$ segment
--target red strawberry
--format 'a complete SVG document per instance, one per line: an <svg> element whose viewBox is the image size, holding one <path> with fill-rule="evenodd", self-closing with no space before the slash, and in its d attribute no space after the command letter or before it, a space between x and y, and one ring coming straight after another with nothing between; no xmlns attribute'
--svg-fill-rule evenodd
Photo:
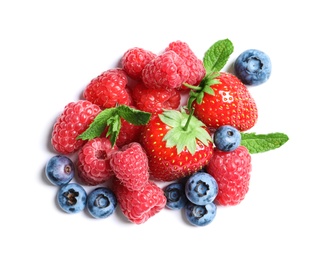
<svg viewBox="0 0 326 260"><path fill-rule="evenodd" d="M247 88L237 77L232 74L224 72L220 72L220 75L216 78L219 80L219 84L214 84L210 86L214 94L210 93L204 93L201 103L194 102L193 106L195 110L194 115L210 128L215 129L222 125L230 125L237 128L240 131L245 131L253 127L257 121L258 115L256 104L249 92Z"/></svg>
<svg viewBox="0 0 326 260"><path fill-rule="evenodd" d="M185 111L170 110L157 115L154 115L141 134L141 142L148 156L148 159L151 177L157 180L166 181L171 181L179 179L189 175L197 171L207 164L212 155L213 147L210 136L206 127L197 118L189 116Z"/></svg>
<svg viewBox="0 0 326 260"><path fill-rule="evenodd" d="M186 82L189 76L189 70L186 64L182 58L173 51L166 51L155 58L147 64L144 68L142 72L142 76L143 82L147 88L151 88L176 89L180 89L183 83Z"/></svg>
<svg viewBox="0 0 326 260"><path fill-rule="evenodd" d="M165 109L176 109L180 106L181 97L180 92L174 89L157 89L149 88L145 87L143 83L139 83L133 87L132 92L132 97L136 105L140 110L152 113L156 113L161 112Z"/></svg>
<svg viewBox="0 0 326 260"><path fill-rule="evenodd" d="M249 187L250 176L251 168L251 156L248 151L246 147L240 145L237 149L231 152L224 152L219 150L215 148L213 155L209 163L206 168L207 172L213 176L218 183L219 191L217 196L215 199L215 203L221 205L235 205L240 203L244 198L248 191Z"/></svg>
<svg viewBox="0 0 326 260"><path fill-rule="evenodd" d="M206 72L205 67L204 69L203 61L197 58L194 52L192 51L187 43L180 41L174 41L169 44L165 51L167 51L171 50L178 54L185 62L189 70L189 76L186 82L187 83L191 85L198 85L204 77ZM187 88L183 86L182 88L187 89Z"/></svg>
<svg viewBox="0 0 326 260"><path fill-rule="evenodd" d="M134 47L125 52L121 60L121 63L122 67L129 77L136 80L141 80L142 78L142 71L145 66L153 59L158 56L150 51L145 50L142 48Z"/></svg>
<svg viewBox="0 0 326 260"><path fill-rule="evenodd" d="M51 139L52 144L54 149L59 153L63 154L67 154L72 153L78 150L86 142L80 139L77 139L78 136L87 129L94 119L101 111L100 107L97 105L85 100L80 100L76 102L72 102L66 105L63 111L56 121L53 127Z"/></svg>
<svg viewBox="0 0 326 260"><path fill-rule="evenodd" d="M137 224L142 224L162 210L166 204L166 198L162 189L153 182L149 180L142 189L138 190L130 190L123 185L117 178L114 178L112 189L115 193L119 205L122 212L130 222Z"/></svg>
<svg viewBox="0 0 326 260"><path fill-rule="evenodd" d="M115 145L112 149L111 142L106 138L95 138L86 142L79 152L78 157L77 163L78 167L78 176L82 182L83 182L87 185L97 185L108 181L111 176L113 176L113 172L110 164L110 160L113 153L117 148Z"/></svg>
<svg viewBox="0 0 326 260"><path fill-rule="evenodd" d="M147 182L149 178L149 172L147 155L140 144L136 142L133 142L124 146L118 151L113 154L111 158L110 164L113 171L115 175L127 189L132 190L139 190L144 187Z"/></svg>
<svg viewBox="0 0 326 260"><path fill-rule="evenodd" d="M127 89L126 90L128 81L127 76L122 69L109 69L93 79L91 81L86 87L83 93L85 99L93 103L98 105L102 108L109 108L114 107L118 104L122 104L129 105L131 102L131 98L129 93Z"/></svg>

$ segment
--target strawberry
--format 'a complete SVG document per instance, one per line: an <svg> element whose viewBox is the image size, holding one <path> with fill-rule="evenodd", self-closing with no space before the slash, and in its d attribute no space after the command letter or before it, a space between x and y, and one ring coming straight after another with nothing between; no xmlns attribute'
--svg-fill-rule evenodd
<svg viewBox="0 0 326 260"><path fill-rule="evenodd" d="M257 121L258 115L256 104L245 85L234 75L226 72L221 72L216 78L219 82L210 86L214 94L205 93L200 103L194 103L195 115L199 119L210 128L215 129L223 125L230 125L236 128L240 131L245 131L253 127Z"/></svg>
<svg viewBox="0 0 326 260"><path fill-rule="evenodd" d="M191 114L189 115L182 109L181 111L171 110L167 110L162 113L154 115L146 126L141 134L140 140L147 154L150 172L150 176L154 179L162 181L170 181L177 180L190 175L200 169L208 163L212 155L213 147L211 138L205 125Z"/></svg>

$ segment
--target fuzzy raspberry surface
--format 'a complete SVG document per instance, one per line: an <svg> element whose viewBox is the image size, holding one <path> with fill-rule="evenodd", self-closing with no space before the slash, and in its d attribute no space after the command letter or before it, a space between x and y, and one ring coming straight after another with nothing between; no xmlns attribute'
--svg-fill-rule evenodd
<svg viewBox="0 0 326 260"><path fill-rule="evenodd" d="M113 153L117 148L115 145L112 149L111 142L106 138L100 138L95 138L86 142L80 150L78 154L78 159L77 163L78 169L78 177L84 184L94 186L105 182L109 180L109 178L113 176L113 172L110 164L110 160Z"/></svg>
<svg viewBox="0 0 326 260"><path fill-rule="evenodd" d="M126 51L122 57L121 62L122 69L123 69L130 78L137 80L141 80L142 78L142 71L145 66L152 60L157 56L157 55L150 51L138 47L134 47Z"/></svg>
<svg viewBox="0 0 326 260"><path fill-rule="evenodd" d="M53 127L51 138L51 143L55 151L61 154L69 154L77 151L85 142L85 141L76 138L83 132L84 132L93 121L97 114L101 112L101 110L99 106L90 102L86 100L80 100L75 102L71 102L65 106L63 111L57 119Z"/></svg>
<svg viewBox="0 0 326 260"><path fill-rule="evenodd" d="M115 175L127 189L132 190L139 190L144 187L149 179L149 174L148 159L146 154L144 150L140 144L136 142L133 142L124 146L118 151L113 154L111 158L110 163L112 169Z"/></svg>
<svg viewBox="0 0 326 260"><path fill-rule="evenodd" d="M156 183L152 181L148 181L144 187L140 190L130 190L125 187L117 178L114 178L113 184L112 188L116 195L120 208L122 212L129 221L136 224L140 224L144 223L149 219L161 211L165 207L166 203L166 198L163 191Z"/></svg>
<svg viewBox="0 0 326 260"><path fill-rule="evenodd" d="M206 168L207 172L213 176L218 183L219 191L217 196L215 199L216 204L225 206L230 205L236 205L240 203L245 197L249 189L250 173L252 168L251 161L251 156L248 151L246 147L240 145L237 149L232 152L223 152L215 148L211 159L209 163Z"/></svg>
<svg viewBox="0 0 326 260"><path fill-rule="evenodd" d="M186 82L189 76L189 70L186 64L182 58L173 51L166 51L155 58L147 64L144 68L142 72L142 76L143 82L148 88L180 89L183 83Z"/></svg>
<svg viewBox="0 0 326 260"><path fill-rule="evenodd" d="M103 108L109 108L114 107L118 104L122 104L129 105L131 102L131 98L127 88L128 79L126 73L121 69L118 68L114 69L110 69L104 72L93 79L91 81L84 90L83 95L85 99Z"/></svg>

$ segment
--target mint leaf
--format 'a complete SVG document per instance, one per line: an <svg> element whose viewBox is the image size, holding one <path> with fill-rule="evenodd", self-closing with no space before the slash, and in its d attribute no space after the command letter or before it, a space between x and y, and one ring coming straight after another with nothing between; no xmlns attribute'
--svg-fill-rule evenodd
<svg viewBox="0 0 326 260"><path fill-rule="evenodd" d="M289 140L289 138L286 134L282 133L257 134L255 133L241 133L241 145L246 147L251 154L264 152L278 148L284 144Z"/></svg>
<svg viewBox="0 0 326 260"><path fill-rule="evenodd" d="M147 124L149 120L151 115L150 113L135 109L125 105L121 105L117 107L117 112L119 115L119 116L123 118L130 123L136 125L143 125Z"/></svg>
<svg viewBox="0 0 326 260"><path fill-rule="evenodd" d="M204 56L203 62L206 70L206 75L209 75L215 72L218 72L224 67L230 56L233 52L234 48L232 43L229 39L225 39L216 42L207 50Z"/></svg>

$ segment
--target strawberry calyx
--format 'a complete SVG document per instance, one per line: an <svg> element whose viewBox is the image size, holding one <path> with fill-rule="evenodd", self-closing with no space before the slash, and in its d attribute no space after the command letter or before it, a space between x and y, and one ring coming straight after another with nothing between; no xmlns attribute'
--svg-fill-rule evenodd
<svg viewBox="0 0 326 260"><path fill-rule="evenodd" d="M145 125L150 121L151 113L132 108L126 105L118 105L115 107L105 109L98 114L88 128L81 134L76 138L79 139L86 140L90 140L101 136L107 128L106 137L110 138L111 145L114 146L121 128L121 117L127 121L132 124L137 125Z"/></svg>
<svg viewBox="0 0 326 260"><path fill-rule="evenodd" d="M166 147L170 148L175 146L179 155L186 148L192 155L195 154L197 145L197 140L201 141L205 146L209 146L209 142L212 142L212 138L206 129L204 128L205 126L200 120L193 116L192 117L193 111L189 115L183 107L180 111L174 110L165 110L162 114L158 114L161 121L171 128L165 135L162 140L166 142Z"/></svg>

